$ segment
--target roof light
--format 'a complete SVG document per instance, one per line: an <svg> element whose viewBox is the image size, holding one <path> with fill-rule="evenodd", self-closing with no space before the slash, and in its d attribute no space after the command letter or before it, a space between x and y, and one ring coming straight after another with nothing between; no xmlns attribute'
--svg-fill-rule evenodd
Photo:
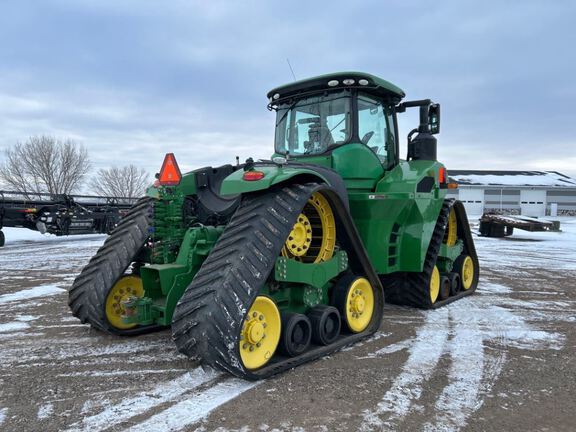
<svg viewBox="0 0 576 432"><path fill-rule="evenodd" d="M279 165L282 165L287 163L287 161L286 157L278 156L274 157L272 159L273 162Z"/></svg>
<svg viewBox="0 0 576 432"><path fill-rule="evenodd" d="M358 83L363 86L365 86L369 84L369 81L365 79L360 79Z"/></svg>
<svg viewBox="0 0 576 432"><path fill-rule="evenodd" d="M280 94L278 93L277 93L273 95L273 99L276 100L280 98Z"/></svg>
<svg viewBox="0 0 576 432"><path fill-rule="evenodd" d="M327 84L329 85L327 86L333 87L337 86L339 83L339 81L337 80L330 80Z"/></svg>
<svg viewBox="0 0 576 432"><path fill-rule="evenodd" d="M179 184L182 176L175 157L173 153L167 153L165 157L160 171L158 180L160 185L165 186L175 186Z"/></svg>
<svg viewBox="0 0 576 432"><path fill-rule="evenodd" d="M353 85L355 82L355 80L353 79L344 79L343 82L344 85Z"/></svg>
<svg viewBox="0 0 576 432"><path fill-rule="evenodd" d="M260 171L254 171L248 171L244 172L243 176L243 180L248 181L257 181L262 179L265 175L265 173Z"/></svg>

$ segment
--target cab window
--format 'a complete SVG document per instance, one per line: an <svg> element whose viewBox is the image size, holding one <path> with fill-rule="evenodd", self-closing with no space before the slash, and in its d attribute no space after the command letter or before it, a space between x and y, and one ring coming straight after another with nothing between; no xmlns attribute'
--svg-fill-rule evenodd
<svg viewBox="0 0 576 432"><path fill-rule="evenodd" d="M322 154L332 147L349 141L351 134L351 95L349 91L343 91L324 95L320 95L305 97L292 104L286 102L277 108L277 118L275 144L275 151L282 154L288 152L293 156Z"/></svg>
<svg viewBox="0 0 576 432"><path fill-rule="evenodd" d="M383 103L366 96L358 95L358 135L362 143L368 146L378 157L385 166L388 158L388 149L387 142L394 139L393 134L393 130L389 131L387 124L387 118Z"/></svg>

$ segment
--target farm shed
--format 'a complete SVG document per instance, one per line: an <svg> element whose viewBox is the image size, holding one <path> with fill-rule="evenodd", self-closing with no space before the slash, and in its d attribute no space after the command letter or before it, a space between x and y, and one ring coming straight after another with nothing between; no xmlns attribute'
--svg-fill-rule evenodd
<svg viewBox="0 0 576 432"><path fill-rule="evenodd" d="M449 170L450 181L458 182L459 187L450 191L448 197L457 198L464 203L468 214L477 215L490 211L505 214L520 214L528 216L547 216L576 215L576 179L555 171L505 171L471 170Z"/></svg>

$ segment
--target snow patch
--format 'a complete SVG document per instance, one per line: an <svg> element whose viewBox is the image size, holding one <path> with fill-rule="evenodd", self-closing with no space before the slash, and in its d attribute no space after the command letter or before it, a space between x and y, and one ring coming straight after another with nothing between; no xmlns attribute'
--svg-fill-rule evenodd
<svg viewBox="0 0 576 432"><path fill-rule="evenodd" d="M544 186L567 187L576 187L576 180L567 177L554 172L542 172L537 175L528 175L524 174L512 175L475 174L457 175L451 175L449 176L464 186L471 184L478 185L492 185L515 186Z"/></svg>
<svg viewBox="0 0 576 432"><path fill-rule="evenodd" d="M0 324L0 333L16 332L19 331L26 329L30 327L29 324L22 322L7 322L9 323Z"/></svg>
<svg viewBox="0 0 576 432"><path fill-rule="evenodd" d="M39 409L37 415L38 419L42 420L47 418L51 416L53 412L54 406L53 408L53 404L49 403L48 404L42 405Z"/></svg>
<svg viewBox="0 0 576 432"><path fill-rule="evenodd" d="M39 317L40 316L28 315L18 315L20 316L16 316L15 319L16 321L27 322L33 321L38 319Z"/></svg>
<svg viewBox="0 0 576 432"><path fill-rule="evenodd" d="M10 302L26 300L41 297L54 295L59 294L66 291L66 290L55 285L43 285L34 288L22 290L12 293L8 294L0 295L0 304L5 304Z"/></svg>
<svg viewBox="0 0 576 432"><path fill-rule="evenodd" d="M0 408L0 425L1 425L5 422L7 410L7 408Z"/></svg>
<svg viewBox="0 0 576 432"><path fill-rule="evenodd" d="M359 359L364 359L381 357L400 351L410 348L414 341L414 339L405 339L407 340L400 341L396 343L388 345L372 353L370 353L364 357L356 357Z"/></svg>

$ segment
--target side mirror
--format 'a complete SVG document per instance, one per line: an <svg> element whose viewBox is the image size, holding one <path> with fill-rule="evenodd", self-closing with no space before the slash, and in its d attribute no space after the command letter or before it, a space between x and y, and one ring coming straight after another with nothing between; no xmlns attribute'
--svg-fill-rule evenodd
<svg viewBox="0 0 576 432"><path fill-rule="evenodd" d="M430 104L428 111L428 122L430 130L430 134L438 134L440 131L440 104Z"/></svg>

